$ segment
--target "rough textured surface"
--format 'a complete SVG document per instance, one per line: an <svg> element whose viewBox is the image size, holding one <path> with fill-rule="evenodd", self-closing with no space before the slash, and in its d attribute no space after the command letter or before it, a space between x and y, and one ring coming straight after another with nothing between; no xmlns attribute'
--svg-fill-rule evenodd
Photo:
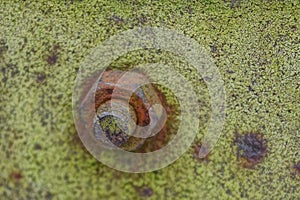
<svg viewBox="0 0 300 200"><path fill-rule="evenodd" d="M300 24L299 12L300 8L299 1L280 2L242 1L219 1L215 0L199 2L193 1L160 1L149 3L145 1L80 1L76 0L56 1L43 0L38 3L12 1L0 1L0 92L0 131L0 199L182 199L300 199L300 177L294 166L299 162L300 96L299 42ZM116 171L101 164L90 155L81 144L74 127L71 104L72 89L77 70L90 50L112 35L136 26L162 26L177 30L195 39L209 51L219 69L224 81L227 94L227 117L223 133L217 145L210 154L208 162L199 162L194 157L192 147L178 160L170 166L156 172L141 174L128 174ZM237 150L232 144L236 130L243 132L260 131L268 141L268 153L263 162L256 165L254 169L246 169L239 165L236 154ZM202 81L182 64L177 68L198 87L205 91ZM138 53L134 59L124 58L126 64L132 64L153 59ZM203 107L204 114L209 110L204 94ZM201 129L196 140L201 139L205 131Z"/></svg>

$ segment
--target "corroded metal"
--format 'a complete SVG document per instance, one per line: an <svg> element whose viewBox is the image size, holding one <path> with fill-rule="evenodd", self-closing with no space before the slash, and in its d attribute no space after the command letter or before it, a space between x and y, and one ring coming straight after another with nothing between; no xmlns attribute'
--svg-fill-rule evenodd
<svg viewBox="0 0 300 200"><path fill-rule="evenodd" d="M138 81L143 79L145 83L149 82L148 78L141 72L133 72L131 78L127 78L120 80L126 72L119 70L107 70L101 74L101 77L97 84L94 96L94 110L96 111L92 117L90 112L86 114L88 121L92 121L93 130L94 130L94 138L108 145L117 147L127 151L133 151L139 149L147 139L133 136L127 133L133 131L137 131L140 130L128 122L131 120L140 127L144 127L152 123L154 126L149 127L149 133L151 129L163 126L166 120L162 113L152 109L152 106L156 104L162 104L161 100L155 88L150 84L141 85L134 91L130 90ZM86 102L81 106L91 106Z"/></svg>

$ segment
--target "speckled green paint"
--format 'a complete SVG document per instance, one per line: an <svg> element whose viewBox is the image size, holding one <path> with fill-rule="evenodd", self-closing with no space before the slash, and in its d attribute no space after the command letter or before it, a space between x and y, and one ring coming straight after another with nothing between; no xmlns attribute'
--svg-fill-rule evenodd
<svg viewBox="0 0 300 200"><path fill-rule="evenodd" d="M158 199L294 199L300 198L300 177L293 175L293 167L299 160L300 98L299 39L299 1L280 2L241 1L232 5L231 1L219 1L215 0L199 2L183 1L159 1L146 3L142 1L50 1L46 0L34 3L11 1L0 1L0 80L1 101L0 122L0 199L137 199L141 198ZM77 136L72 117L71 99L73 86L77 71L90 50L112 35L137 26L162 26L177 30L197 40L213 57L224 81L227 97L227 117L223 133L209 158L209 162L198 162L193 156L192 147L174 164L156 172L141 174L127 174L110 169L97 161L85 150ZM243 131L256 130L263 133L268 142L269 149L267 157L253 169L245 169L238 165L235 147L231 145L236 129ZM163 51L159 57L150 53L134 52L116 62L128 65L156 60L173 63L195 86L201 98L201 129L197 137L197 141L204 137L206 121L209 116L209 102L204 82L192 71L187 70L188 64L176 62L176 57ZM149 196L141 194L141 188L152 188ZM50 63L46 61L54 52L57 57L56 61Z"/></svg>

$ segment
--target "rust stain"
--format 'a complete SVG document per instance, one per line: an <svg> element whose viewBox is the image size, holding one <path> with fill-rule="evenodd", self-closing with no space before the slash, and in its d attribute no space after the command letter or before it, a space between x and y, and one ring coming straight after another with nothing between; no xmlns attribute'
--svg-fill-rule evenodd
<svg viewBox="0 0 300 200"><path fill-rule="evenodd" d="M94 111L98 109L102 105L110 101L111 101L112 95L118 81L123 75L126 71L116 70L108 70L104 71L99 82L98 81L97 88L95 94L91 96L89 92L93 84L98 78L101 72L96 73L88 79L83 84L83 92L80 98L80 107L86 107L86 111L83 116L84 120L80 120L87 122L91 130L94 126L93 122L94 120ZM154 96L159 99L165 109L167 113L167 120L161 131L154 136L146 139L130 136L127 143L126 141L124 146L123 142L118 146L128 151L143 152L150 152L159 149L163 146L167 144L170 134L173 132L175 119L174 113L178 113L176 107L168 105L164 94L159 91L158 88L153 85L150 86L155 90L144 90L143 88L145 94L149 92L156 94L146 94L154 99L149 99L150 102L155 101ZM136 124L140 126L145 126L150 123L150 119L148 109L149 103L147 106L144 101L145 97L141 97L140 94L134 92L131 96L129 101L129 105L133 107L136 115ZM118 92L114 92L115 97L118 101L122 101L124 95L125 97L128 92L129 91L117 90ZM123 80L126 82L123 84L134 84L136 80L133 79L129 80ZM144 78L147 79L147 77L143 73L138 76L145 76ZM94 98L94 105L91 105L92 99L90 98ZM118 137L123 135L121 134L117 134ZM132 145L137 147L132 149ZM83 128L86 125L82 124L82 126ZM79 122L80 127L80 123L84 122ZM172 124L172 126L168 125Z"/></svg>
<svg viewBox="0 0 300 200"><path fill-rule="evenodd" d="M24 177L23 176L20 171L14 171L9 175L11 176L9 176L12 181L17 182L22 181L20 180Z"/></svg>
<svg viewBox="0 0 300 200"><path fill-rule="evenodd" d="M254 132L250 132L242 134L241 134L237 132L235 134L235 138L233 142L237 147L237 158L240 162L241 166L247 168L252 168L259 163L263 162L264 159L267 153L267 140L263 138L263 134L262 133Z"/></svg>

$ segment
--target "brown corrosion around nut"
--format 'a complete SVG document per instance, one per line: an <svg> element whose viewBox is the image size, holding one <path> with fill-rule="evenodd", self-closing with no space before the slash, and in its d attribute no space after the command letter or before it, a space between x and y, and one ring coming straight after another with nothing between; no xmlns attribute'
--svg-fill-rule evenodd
<svg viewBox="0 0 300 200"><path fill-rule="evenodd" d="M174 115L178 113L177 107L167 104L166 98L163 93L161 93L157 87L152 84L147 84L139 88L139 92L135 92L120 90L115 90L119 83L118 82L120 78L124 75L125 71L117 70L106 70L106 71L97 73L90 77L83 85L82 95L80 99L81 105L88 108L88 112L84 114L90 128L92 128L98 125L104 117L95 117L95 111L100 111L107 109L106 108L105 104L109 105L110 101L114 101L114 103L122 105L123 101L128 104L135 116L134 120L138 126L146 126L150 123L149 110L148 112L149 104L156 102L161 102L161 104L167 112L167 120L160 132L153 136L145 139L127 135L118 129L117 131L106 128L101 131L105 130L105 137L109 139L113 144L126 151L149 152L157 150L167 144L170 134L173 132L176 120ZM92 101L86 101L85 97L88 96L93 85L98 78L102 72L100 80L96 83L96 90L94 93L94 107L91 103ZM126 80L121 84L135 84L135 80L134 78L130 80ZM125 98L123 97L130 92L132 92L128 103ZM142 76L146 81L149 78L140 71L139 72L139 76ZM95 124L95 119L99 121Z"/></svg>

